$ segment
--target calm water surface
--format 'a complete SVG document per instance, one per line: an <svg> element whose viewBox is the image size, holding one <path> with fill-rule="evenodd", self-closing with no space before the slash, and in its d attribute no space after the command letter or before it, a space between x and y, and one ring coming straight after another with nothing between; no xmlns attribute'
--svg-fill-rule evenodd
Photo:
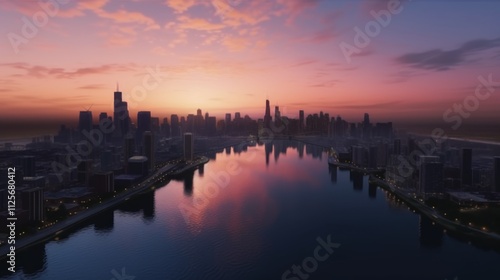
<svg viewBox="0 0 500 280"><path fill-rule="evenodd" d="M18 254L18 272L7 279L124 279L294 279L488 279L500 279L500 254L456 236L452 236L411 210L388 193L368 183L368 178L358 173L330 168L322 148L289 141L275 141L274 143L252 147L238 154L231 148L213 155L210 162L184 179L161 184L155 191L130 200L121 206L101 214L59 239L38 245ZM325 242L336 243L336 248L325 249L320 245ZM293 265L299 272L295 275Z"/></svg>

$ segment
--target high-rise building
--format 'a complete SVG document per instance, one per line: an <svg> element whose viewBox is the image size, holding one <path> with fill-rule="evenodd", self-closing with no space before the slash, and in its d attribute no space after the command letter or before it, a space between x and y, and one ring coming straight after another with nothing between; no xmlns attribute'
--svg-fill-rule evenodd
<svg viewBox="0 0 500 280"><path fill-rule="evenodd" d="M238 121L241 119L241 113L240 112L236 112L235 115L235 120L239 120Z"/></svg>
<svg viewBox="0 0 500 280"><path fill-rule="evenodd" d="M305 111L301 110L299 112L299 131L302 132L304 131L304 112Z"/></svg>
<svg viewBox="0 0 500 280"><path fill-rule="evenodd" d="M494 157L494 171L493 169L494 179L493 181L494 185L494 192L500 192L500 156L496 156L498 157Z"/></svg>
<svg viewBox="0 0 500 280"><path fill-rule="evenodd" d="M196 116L192 114L188 114L186 121L186 132L191 132L191 133L195 132L194 130L195 126L195 122Z"/></svg>
<svg viewBox="0 0 500 280"><path fill-rule="evenodd" d="M93 164L92 160L81 160L77 166L78 182L85 184L86 188L90 186L90 179L92 176L92 166Z"/></svg>
<svg viewBox="0 0 500 280"><path fill-rule="evenodd" d="M153 170L154 169L155 161L155 154L154 139L153 135L151 131L145 131L143 135L144 139L143 141L144 145L144 153L143 153L148 159L148 166L149 170Z"/></svg>
<svg viewBox="0 0 500 280"><path fill-rule="evenodd" d="M279 106L275 106L275 126L276 128L280 128L281 126L281 116L279 108Z"/></svg>
<svg viewBox="0 0 500 280"><path fill-rule="evenodd" d="M137 115L137 133L136 137L138 146L138 150L141 151L143 142L142 143L143 137L143 133L146 131L151 131L151 112L149 111L139 111Z"/></svg>
<svg viewBox="0 0 500 280"><path fill-rule="evenodd" d="M115 136L120 137L125 134L124 133L122 128L124 127L125 119L129 117L128 114L128 110L126 102L125 105L122 100L122 93L119 89L117 84L117 88L114 93L113 114L113 119L115 131Z"/></svg>
<svg viewBox="0 0 500 280"><path fill-rule="evenodd" d="M209 117L208 117L206 121L207 123L207 127L206 131L207 135L208 135L212 136L216 134L216 117L211 116Z"/></svg>
<svg viewBox="0 0 500 280"><path fill-rule="evenodd" d="M114 173L111 171L107 172L100 172L95 174L93 178L95 190L98 193L110 193L114 192Z"/></svg>
<svg viewBox="0 0 500 280"><path fill-rule="evenodd" d="M153 134L158 134L160 131L160 122L159 117L151 117L151 132L155 133Z"/></svg>
<svg viewBox="0 0 500 280"><path fill-rule="evenodd" d="M461 172L462 186L471 186L472 184L472 149L468 148L467 148L462 149L462 150L460 162L461 162Z"/></svg>
<svg viewBox="0 0 500 280"><path fill-rule="evenodd" d="M231 113L226 113L225 118L225 130L227 133L230 129L231 125Z"/></svg>
<svg viewBox="0 0 500 280"><path fill-rule="evenodd" d="M178 115L174 114L172 114L171 117L171 133L172 137L179 137L181 136L180 131L180 126L179 119Z"/></svg>
<svg viewBox="0 0 500 280"><path fill-rule="evenodd" d="M168 123L168 118L165 117L161 126L161 132L162 136L167 138L171 137L171 132L170 127L171 129L169 122Z"/></svg>
<svg viewBox="0 0 500 280"><path fill-rule="evenodd" d="M192 161L194 156L194 138L192 133L185 133L184 136L184 160L188 161Z"/></svg>
<svg viewBox="0 0 500 280"><path fill-rule="evenodd" d="M93 129L92 112L90 111L80 111L79 116L79 120L78 131L81 132L85 130L85 131L89 132Z"/></svg>
<svg viewBox="0 0 500 280"><path fill-rule="evenodd" d="M117 105L122 102L122 92L119 91L118 85L117 84L117 88L115 92L114 93L114 107L115 109Z"/></svg>
<svg viewBox="0 0 500 280"><path fill-rule="evenodd" d="M270 104L269 100L266 100L266 105L264 119L264 128L270 128L270 124L272 120L272 118L270 112Z"/></svg>
<svg viewBox="0 0 500 280"><path fill-rule="evenodd" d="M113 166L113 155L111 150L110 149L106 149L102 151L101 152L100 157L101 167L101 171L108 171L112 170Z"/></svg>
<svg viewBox="0 0 500 280"><path fill-rule="evenodd" d="M365 139L369 139L371 136L371 125L369 115L370 114L366 113L365 112L362 126L363 128L363 138Z"/></svg>
<svg viewBox="0 0 500 280"><path fill-rule="evenodd" d="M32 222L38 222L43 221L45 216L44 197L43 188L32 188L30 189L24 190L21 192L22 206L23 209L28 211L29 221Z"/></svg>
<svg viewBox="0 0 500 280"><path fill-rule="evenodd" d="M420 156L419 172L419 176L418 193L422 195L433 193L441 193L444 191L443 174L443 165L440 161L440 158L436 156Z"/></svg>
<svg viewBox="0 0 500 280"><path fill-rule="evenodd" d="M124 150L124 164L126 168L128 161L129 158L134 156L136 148L134 138L130 136L129 135L126 139L125 137Z"/></svg>
<svg viewBox="0 0 500 280"><path fill-rule="evenodd" d="M108 117L106 112L101 112L99 115L99 121L100 123L103 119L107 119Z"/></svg>

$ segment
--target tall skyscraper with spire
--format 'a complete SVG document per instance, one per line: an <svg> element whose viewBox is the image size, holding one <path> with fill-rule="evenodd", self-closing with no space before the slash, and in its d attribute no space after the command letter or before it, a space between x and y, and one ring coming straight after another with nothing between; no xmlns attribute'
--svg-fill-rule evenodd
<svg viewBox="0 0 500 280"><path fill-rule="evenodd" d="M266 106L264 120L264 127L266 128L270 128L270 124L272 120L272 118L270 114L270 104L269 100L266 100Z"/></svg>
<svg viewBox="0 0 500 280"><path fill-rule="evenodd" d="M130 119L128 110L128 106L127 102L123 102L122 97L122 93L119 89L119 86L117 82L117 87L114 93L114 107L113 120L115 128L115 136L120 138L124 136L128 133L130 124Z"/></svg>

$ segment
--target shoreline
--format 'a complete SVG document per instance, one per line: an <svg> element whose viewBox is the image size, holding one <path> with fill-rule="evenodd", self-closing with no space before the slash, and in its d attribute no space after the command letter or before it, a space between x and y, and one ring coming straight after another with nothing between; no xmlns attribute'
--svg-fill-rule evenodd
<svg viewBox="0 0 500 280"><path fill-rule="evenodd" d="M46 241L52 239L57 236L100 213L122 203L135 196L139 195L148 189L158 181L164 173L168 172L174 166L166 165L152 174L134 188L118 194L114 197L103 203L96 205L62 221L49 228L47 228L35 233L16 240L16 244L12 245L8 244L3 244L0 248L0 260L7 258L7 254L10 250L10 246L15 246L15 251L17 252ZM206 157L201 157L199 162L187 166L182 172L197 168L201 165L208 163L209 159Z"/></svg>
<svg viewBox="0 0 500 280"><path fill-rule="evenodd" d="M464 235L473 238L479 238L483 240L498 242L500 241L500 234L493 232L487 232L474 228L468 226L451 220L443 216L439 212L432 208L416 200L395 187L391 186L384 181L380 179L374 177L370 175L369 180L375 181L377 185L386 190L394 194L406 203L417 210L422 214L426 216L433 221L437 223L447 230L453 231Z"/></svg>

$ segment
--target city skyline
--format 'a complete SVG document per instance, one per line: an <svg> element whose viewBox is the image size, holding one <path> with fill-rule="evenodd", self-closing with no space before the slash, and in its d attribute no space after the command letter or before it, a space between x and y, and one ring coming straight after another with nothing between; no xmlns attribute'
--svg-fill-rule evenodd
<svg viewBox="0 0 500 280"><path fill-rule="evenodd" d="M94 0L67 3L53 0L56 6L44 7L36 2L2 2L0 13L7 23L1 27L4 38L0 43L3 61L0 65L2 102L9 105L0 115L1 119L21 124L57 124L61 119L78 120L74 112L92 106L94 112L111 112L108 94L119 83L125 99L138 93L136 86L143 86L145 78L150 86L129 108L131 117L146 109L161 118L173 114L186 115L200 108L221 120L226 112L241 112L255 118L262 117L262 101L268 99L280 108L283 115L298 118L299 110L328 113L355 121L367 110L379 121L437 123L448 125L443 119L443 114L475 93L480 77L494 81L491 88L497 89L500 37L495 28L500 22L495 13L500 3L493 1L459 1L450 8L449 1L436 2L418 1L274 1L150 1L143 3ZM465 124L494 124L499 122L491 118L500 102L494 93L486 101L482 100ZM369 39L366 44L359 44L364 36Z"/></svg>

